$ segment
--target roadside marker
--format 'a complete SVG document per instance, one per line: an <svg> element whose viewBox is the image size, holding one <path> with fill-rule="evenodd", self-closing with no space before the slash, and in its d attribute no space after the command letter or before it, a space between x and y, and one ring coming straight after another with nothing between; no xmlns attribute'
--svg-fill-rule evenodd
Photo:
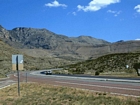
<svg viewBox="0 0 140 105"><path fill-rule="evenodd" d="M18 96L20 96L20 83L19 70L23 70L23 55L12 55L12 70L17 70L18 82Z"/></svg>

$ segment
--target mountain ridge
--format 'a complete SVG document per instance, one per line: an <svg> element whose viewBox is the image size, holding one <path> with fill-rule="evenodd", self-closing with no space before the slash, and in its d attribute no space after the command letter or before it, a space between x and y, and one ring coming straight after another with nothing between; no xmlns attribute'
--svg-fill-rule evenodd
<svg viewBox="0 0 140 105"><path fill-rule="evenodd" d="M0 38L6 43L15 48L19 49L23 49L22 51L25 49L24 53L29 54L29 51L26 50L31 49L29 50L33 49L35 53L36 52L35 49L41 50L43 49L53 57L64 58L68 58L70 57L79 59L83 59L83 60L91 58L96 58L103 55L113 53L123 53L136 51L140 51L140 41L121 41L113 43L111 43L107 41L101 39L97 39L90 36L84 36L84 35L77 37L68 37L64 35L57 34L48 30L43 28L43 29L32 28L20 27L14 28L11 30L7 30L1 26L0 27Z"/></svg>

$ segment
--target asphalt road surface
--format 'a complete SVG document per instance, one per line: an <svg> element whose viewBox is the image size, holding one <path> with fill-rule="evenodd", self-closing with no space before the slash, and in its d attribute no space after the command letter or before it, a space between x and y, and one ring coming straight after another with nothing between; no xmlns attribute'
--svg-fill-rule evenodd
<svg viewBox="0 0 140 105"><path fill-rule="evenodd" d="M17 82L10 79L6 78L7 79L1 79L0 82L0 89L4 88L11 85L11 84L15 84Z"/></svg>
<svg viewBox="0 0 140 105"><path fill-rule="evenodd" d="M77 76L59 75L49 75L41 74L40 71L36 71L38 72L27 72L27 78L27 82L33 82L44 83L48 84L64 86L69 87L78 88L88 90L100 92L106 92L108 93L122 95L136 97L140 97L140 78L125 78L127 79L123 78L103 77L99 77L81 76ZM26 80L26 74L25 72L21 72L23 73L20 73L20 80L21 82L25 82ZM17 81L17 77L11 74L9 80L16 81Z"/></svg>

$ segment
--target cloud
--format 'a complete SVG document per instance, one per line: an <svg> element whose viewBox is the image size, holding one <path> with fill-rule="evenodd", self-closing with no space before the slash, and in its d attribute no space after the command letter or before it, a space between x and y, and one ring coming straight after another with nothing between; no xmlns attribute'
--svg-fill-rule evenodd
<svg viewBox="0 0 140 105"><path fill-rule="evenodd" d="M111 4L118 3L121 1L119 0L93 0L87 5L89 6L83 6L79 5L77 6L78 10L78 11L83 10L85 12L92 11L96 11L100 10L100 9L105 7Z"/></svg>
<svg viewBox="0 0 140 105"><path fill-rule="evenodd" d="M50 7L67 7L67 5L65 4L61 4L56 0L53 1L53 2L45 4L45 6Z"/></svg>
<svg viewBox="0 0 140 105"><path fill-rule="evenodd" d="M71 13L75 16L78 14L75 12Z"/></svg>
<svg viewBox="0 0 140 105"><path fill-rule="evenodd" d="M114 14L115 17L119 15L122 11L117 11L109 10L106 12Z"/></svg>
<svg viewBox="0 0 140 105"><path fill-rule="evenodd" d="M133 8L136 10L139 14L140 12L140 5L138 5Z"/></svg>
<svg viewBox="0 0 140 105"><path fill-rule="evenodd" d="M116 12L117 11L109 10L106 12L115 14Z"/></svg>
<svg viewBox="0 0 140 105"><path fill-rule="evenodd" d="M139 42L140 38L138 38L134 40L138 40Z"/></svg>

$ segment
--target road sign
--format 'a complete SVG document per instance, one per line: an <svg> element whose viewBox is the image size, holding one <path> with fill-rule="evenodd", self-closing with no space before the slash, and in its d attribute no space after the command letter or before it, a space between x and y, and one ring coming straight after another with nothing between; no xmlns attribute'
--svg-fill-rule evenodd
<svg viewBox="0 0 140 105"><path fill-rule="evenodd" d="M23 70L23 55L12 55L12 70Z"/></svg>
<svg viewBox="0 0 140 105"><path fill-rule="evenodd" d="M20 83L19 70L23 70L23 55L12 55L12 70L17 70L18 78L18 94L20 97Z"/></svg>

